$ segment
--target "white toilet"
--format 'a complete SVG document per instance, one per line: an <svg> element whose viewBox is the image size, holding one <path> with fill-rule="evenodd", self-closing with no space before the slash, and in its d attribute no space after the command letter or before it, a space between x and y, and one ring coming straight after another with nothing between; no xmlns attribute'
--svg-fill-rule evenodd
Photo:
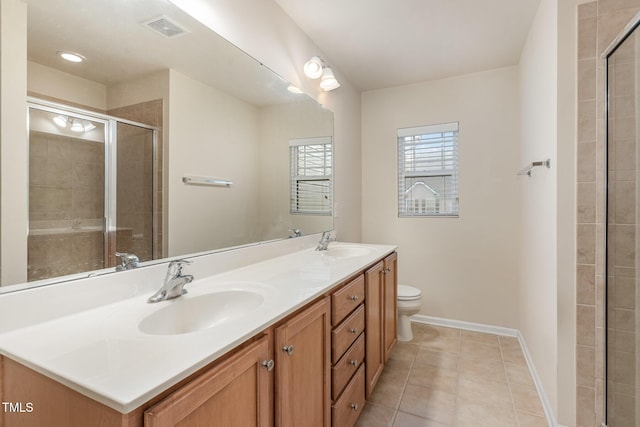
<svg viewBox="0 0 640 427"><path fill-rule="evenodd" d="M422 302L420 290L414 287L405 285L398 285L397 307L398 311L398 341L406 342L412 340L413 336L411 324L409 317L419 312Z"/></svg>

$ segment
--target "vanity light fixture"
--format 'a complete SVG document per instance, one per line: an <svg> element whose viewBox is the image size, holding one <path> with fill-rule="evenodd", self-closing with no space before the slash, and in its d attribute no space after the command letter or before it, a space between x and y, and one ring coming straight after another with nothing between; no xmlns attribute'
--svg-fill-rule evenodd
<svg viewBox="0 0 640 427"><path fill-rule="evenodd" d="M79 63L83 61L85 59L82 55L72 52L59 51L58 54L61 58L67 61L75 63Z"/></svg>
<svg viewBox="0 0 640 427"><path fill-rule="evenodd" d="M316 79L322 77L324 63L321 58L317 56L313 56L310 60L305 63L304 68L304 72L306 76L312 79Z"/></svg>
<svg viewBox="0 0 640 427"><path fill-rule="evenodd" d="M329 91L341 87L330 67L318 56L314 56L304 64L304 72L306 76L312 79L316 79L321 78L320 87L325 91Z"/></svg>
<svg viewBox="0 0 640 427"><path fill-rule="evenodd" d="M74 132L84 132L84 128L82 124L79 120L75 119L74 118L71 122L71 125L70 130Z"/></svg>
<svg viewBox="0 0 640 427"><path fill-rule="evenodd" d="M77 119L73 119L72 122L71 131L78 132L84 132L82 133L88 132L96 128L96 126L91 123L91 122L87 120Z"/></svg>
<svg viewBox="0 0 640 427"><path fill-rule="evenodd" d="M340 87L339 83L335 77L330 67L326 66L323 71L320 86L324 91L329 91Z"/></svg>
<svg viewBox="0 0 640 427"><path fill-rule="evenodd" d="M73 119L61 114L56 116L52 119L54 123L58 126L62 128L67 128L69 125L69 129L73 132L82 133L88 132L96 128L94 124L87 120L79 119L75 118Z"/></svg>
<svg viewBox="0 0 640 427"><path fill-rule="evenodd" d="M53 122L58 126L62 128L66 128L67 127L68 117L63 115L59 115L53 118Z"/></svg>

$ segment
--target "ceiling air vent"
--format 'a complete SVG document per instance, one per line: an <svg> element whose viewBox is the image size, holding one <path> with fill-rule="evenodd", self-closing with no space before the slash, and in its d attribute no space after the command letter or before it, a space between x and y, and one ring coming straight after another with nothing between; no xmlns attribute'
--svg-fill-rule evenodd
<svg viewBox="0 0 640 427"><path fill-rule="evenodd" d="M165 16L163 15L160 16L142 23L152 30L158 33L167 38L171 38L176 37L187 32L186 30L176 23Z"/></svg>

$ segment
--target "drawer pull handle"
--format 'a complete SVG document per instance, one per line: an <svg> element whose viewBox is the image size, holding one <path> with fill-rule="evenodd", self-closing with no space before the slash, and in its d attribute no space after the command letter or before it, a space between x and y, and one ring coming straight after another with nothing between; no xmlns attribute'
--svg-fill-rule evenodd
<svg viewBox="0 0 640 427"><path fill-rule="evenodd" d="M275 364L273 359L270 360L265 360L261 362L262 367L263 367L268 370L267 371L271 372L273 369Z"/></svg>
<svg viewBox="0 0 640 427"><path fill-rule="evenodd" d="M283 346L282 350L287 353L287 355L291 356L293 353L294 349L293 345L286 345L284 346Z"/></svg>
<svg viewBox="0 0 640 427"><path fill-rule="evenodd" d="M355 335L358 334L358 330L357 328L353 328L349 330L351 331L350 332Z"/></svg>
<svg viewBox="0 0 640 427"><path fill-rule="evenodd" d="M352 403L354 404L351 404L351 408L355 411L357 411L359 407L360 406L356 403Z"/></svg>
<svg viewBox="0 0 640 427"><path fill-rule="evenodd" d="M357 301L359 299L358 295L352 295L354 296L350 296L349 299L352 301Z"/></svg>
<svg viewBox="0 0 640 427"><path fill-rule="evenodd" d="M354 359L349 362L351 364L349 365L356 366L358 365L358 363L357 359Z"/></svg>

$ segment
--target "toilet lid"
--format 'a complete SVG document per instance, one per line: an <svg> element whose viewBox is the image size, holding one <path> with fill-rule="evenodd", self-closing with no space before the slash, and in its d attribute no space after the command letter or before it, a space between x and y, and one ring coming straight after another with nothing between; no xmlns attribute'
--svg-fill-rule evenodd
<svg viewBox="0 0 640 427"><path fill-rule="evenodd" d="M419 298L421 295L421 291L417 288L411 286L405 285L398 285L398 300L410 300Z"/></svg>

